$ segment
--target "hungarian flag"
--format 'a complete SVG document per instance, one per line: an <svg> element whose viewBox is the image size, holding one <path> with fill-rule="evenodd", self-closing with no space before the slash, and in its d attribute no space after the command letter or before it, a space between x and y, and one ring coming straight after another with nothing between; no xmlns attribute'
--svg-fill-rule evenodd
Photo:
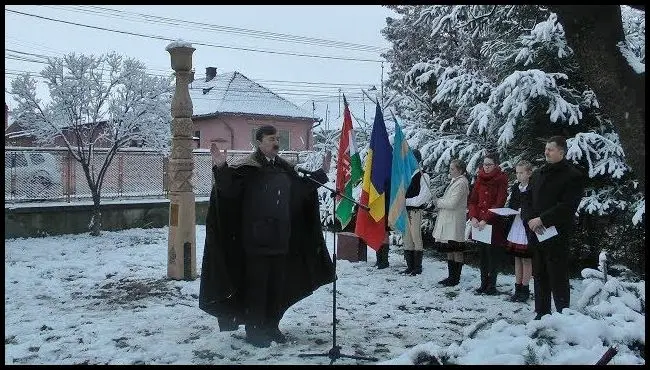
<svg viewBox="0 0 650 370"><path fill-rule="evenodd" d="M344 103L344 121L339 144L337 166L336 189L339 193L343 194L352 199L352 191L361 179L363 174L360 157L357 149L354 131L352 127L352 121L350 112L346 98L343 95ZM346 227L352 218L354 207L353 202L337 194L336 200L337 202L336 213L336 217L340 221L342 229Z"/></svg>
<svg viewBox="0 0 650 370"><path fill-rule="evenodd" d="M387 200L390 194L389 188L390 184L392 153L392 148L389 141L383 117L379 103L377 104L369 148L365 161L360 203L370 208L369 212L359 207L357 214L355 233L366 242L366 244L376 251L380 249L386 235L387 223Z"/></svg>

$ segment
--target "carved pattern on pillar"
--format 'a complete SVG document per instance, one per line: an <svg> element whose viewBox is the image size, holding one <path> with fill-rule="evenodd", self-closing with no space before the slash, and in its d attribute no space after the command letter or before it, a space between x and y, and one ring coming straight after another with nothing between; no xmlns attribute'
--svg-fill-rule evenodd
<svg viewBox="0 0 650 370"><path fill-rule="evenodd" d="M192 177L194 165L193 161L179 160L172 159L170 162L170 192L192 192L193 186L192 181Z"/></svg>
<svg viewBox="0 0 650 370"><path fill-rule="evenodd" d="M188 160L193 158L193 154L192 139L188 138L182 138L176 137L172 139L172 146L170 155L172 159L184 159Z"/></svg>
<svg viewBox="0 0 650 370"><path fill-rule="evenodd" d="M168 264L167 273L170 278L188 280L196 278L195 253L195 201L193 192L192 177L194 165L192 152L193 146L192 138L193 130L192 116L193 108L188 86L192 78L192 54L195 50L189 43L179 40L168 45L166 49L171 54L171 64L176 76L175 92L172 100L171 109L172 120L171 125L172 139L168 170L170 209L170 222L168 238Z"/></svg>
<svg viewBox="0 0 650 370"><path fill-rule="evenodd" d="M172 135L175 137L184 137L191 138L193 135L193 121L189 118L174 118L172 125Z"/></svg>

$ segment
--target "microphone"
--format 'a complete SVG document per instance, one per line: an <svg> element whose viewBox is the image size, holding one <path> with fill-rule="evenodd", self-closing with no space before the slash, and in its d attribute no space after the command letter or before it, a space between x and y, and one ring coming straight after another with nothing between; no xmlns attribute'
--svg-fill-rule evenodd
<svg viewBox="0 0 650 370"><path fill-rule="evenodd" d="M307 170L302 168L297 165L293 167L295 171L304 175L312 175L312 171Z"/></svg>

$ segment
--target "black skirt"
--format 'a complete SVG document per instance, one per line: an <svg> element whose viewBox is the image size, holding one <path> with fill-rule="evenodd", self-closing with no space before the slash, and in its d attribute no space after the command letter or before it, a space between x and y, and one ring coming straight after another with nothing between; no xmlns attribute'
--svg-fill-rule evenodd
<svg viewBox="0 0 650 370"><path fill-rule="evenodd" d="M467 248L466 244L467 243L450 240L446 243L438 242L433 243L437 251L444 253L463 252L467 250Z"/></svg>
<svg viewBox="0 0 650 370"><path fill-rule="evenodd" d="M523 258L532 258L532 253L528 245L513 243L509 241L506 244L505 249L507 253L516 257Z"/></svg>

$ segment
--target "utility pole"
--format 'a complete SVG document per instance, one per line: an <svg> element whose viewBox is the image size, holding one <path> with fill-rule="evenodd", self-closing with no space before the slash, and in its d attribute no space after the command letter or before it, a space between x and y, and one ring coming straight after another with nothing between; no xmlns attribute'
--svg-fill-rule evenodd
<svg viewBox="0 0 650 370"><path fill-rule="evenodd" d="M327 102L326 107L325 123L325 127L329 132L329 105Z"/></svg>
<svg viewBox="0 0 650 370"><path fill-rule="evenodd" d="M364 122L366 118L366 112L365 99L365 95L362 90L362 96L363 108L363 112Z"/></svg>
<svg viewBox="0 0 650 370"><path fill-rule="evenodd" d="M167 276L172 279L181 280L194 280L196 276L196 256L195 197L193 192L192 175L194 167L193 154L193 124L192 119L193 107L188 86L191 81L192 53L196 50L190 43L179 40L169 44L166 48L171 57L171 67L175 72L175 90L171 106L172 121L171 126L172 138L171 153L169 163L169 205L168 253Z"/></svg>
<svg viewBox="0 0 650 370"><path fill-rule="evenodd" d="M341 88L339 88L338 91L338 99L339 113L338 118L340 118L341 114Z"/></svg>

